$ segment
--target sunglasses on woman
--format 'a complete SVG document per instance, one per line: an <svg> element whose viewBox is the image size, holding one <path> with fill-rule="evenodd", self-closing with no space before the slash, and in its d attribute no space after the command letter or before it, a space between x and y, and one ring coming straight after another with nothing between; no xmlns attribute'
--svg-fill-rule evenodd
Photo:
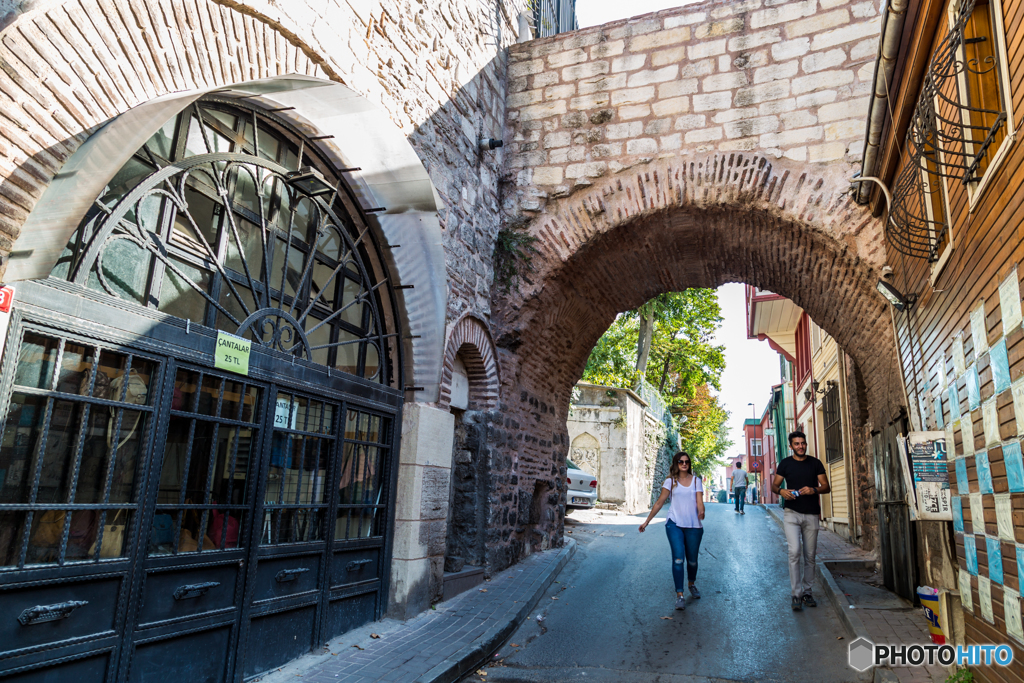
<svg viewBox="0 0 1024 683"><path fill-rule="evenodd" d="M681 459L676 462L679 464L689 464L691 460Z"/></svg>

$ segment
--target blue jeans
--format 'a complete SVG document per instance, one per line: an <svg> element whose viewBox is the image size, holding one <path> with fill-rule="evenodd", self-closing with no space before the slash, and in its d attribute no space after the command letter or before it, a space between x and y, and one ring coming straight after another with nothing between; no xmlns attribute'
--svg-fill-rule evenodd
<svg viewBox="0 0 1024 683"><path fill-rule="evenodd" d="M745 497L746 487L734 487L735 507L736 511L742 512L744 508L745 502Z"/></svg>
<svg viewBox="0 0 1024 683"><path fill-rule="evenodd" d="M667 520L665 528L671 548L673 561L672 570L676 593L685 592L687 576L690 582L694 582L697 574L699 549L703 533L703 528L687 528L679 527L671 520Z"/></svg>

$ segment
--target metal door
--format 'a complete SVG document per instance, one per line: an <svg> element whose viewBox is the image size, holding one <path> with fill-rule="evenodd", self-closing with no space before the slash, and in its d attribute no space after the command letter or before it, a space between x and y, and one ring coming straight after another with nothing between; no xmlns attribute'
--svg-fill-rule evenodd
<svg viewBox="0 0 1024 683"><path fill-rule="evenodd" d="M879 524L879 545L885 586L894 593L910 600L915 601L916 571L916 558L903 477L900 467L897 436L906 433L906 420L903 418L889 425L881 432L873 436L873 444L877 505Z"/></svg>
<svg viewBox="0 0 1024 683"><path fill-rule="evenodd" d="M125 605L130 593L142 495L151 446L157 396L163 365L160 359L42 326L14 324L4 377L4 423L0 448L0 654L0 672L15 675L15 680L72 680L82 683L98 683L112 679L125 627Z"/></svg>

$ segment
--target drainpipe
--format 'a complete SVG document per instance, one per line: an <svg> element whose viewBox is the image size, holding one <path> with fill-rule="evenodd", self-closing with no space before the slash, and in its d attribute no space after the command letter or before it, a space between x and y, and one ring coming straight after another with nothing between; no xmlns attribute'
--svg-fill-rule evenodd
<svg viewBox="0 0 1024 683"><path fill-rule="evenodd" d="M882 133L888 113L889 86L896 66L909 0L890 0L883 14L879 53L875 66L863 156L861 176L874 176L877 171L878 155ZM869 200L871 188L862 182L856 192L856 202L865 205Z"/></svg>

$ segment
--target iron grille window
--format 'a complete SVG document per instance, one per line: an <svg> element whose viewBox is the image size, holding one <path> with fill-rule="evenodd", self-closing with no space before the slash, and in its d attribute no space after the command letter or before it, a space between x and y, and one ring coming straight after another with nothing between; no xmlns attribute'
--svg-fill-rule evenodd
<svg viewBox="0 0 1024 683"><path fill-rule="evenodd" d="M943 178L950 178L972 188L981 180L1006 136L1006 113L993 5L987 0L963 0L952 5L951 27L934 54L926 74L906 138L907 159L894 183L890 219L886 226L887 239L900 253L937 262L949 243L948 225L943 194Z"/></svg>
<svg viewBox="0 0 1024 683"><path fill-rule="evenodd" d="M838 385L834 384L825 393L822 399L824 423L826 460L830 463L843 460L841 416Z"/></svg>
<svg viewBox="0 0 1024 683"><path fill-rule="evenodd" d="M380 253L342 180L310 189L302 172L311 165L325 181L331 166L309 152L303 137L264 111L214 99L203 99L163 126L116 174L72 238L52 275L193 322L249 338L254 344L379 382L390 383L394 374L387 360L398 353L393 334L386 334L384 315L392 302Z"/></svg>

